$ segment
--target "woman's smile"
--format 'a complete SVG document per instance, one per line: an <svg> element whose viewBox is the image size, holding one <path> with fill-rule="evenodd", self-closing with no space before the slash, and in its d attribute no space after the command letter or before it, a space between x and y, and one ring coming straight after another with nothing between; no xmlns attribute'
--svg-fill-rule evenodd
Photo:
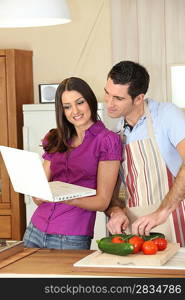
<svg viewBox="0 0 185 300"><path fill-rule="evenodd" d="M81 120L83 118L83 114L79 114L74 116L73 115L73 119L76 121Z"/></svg>

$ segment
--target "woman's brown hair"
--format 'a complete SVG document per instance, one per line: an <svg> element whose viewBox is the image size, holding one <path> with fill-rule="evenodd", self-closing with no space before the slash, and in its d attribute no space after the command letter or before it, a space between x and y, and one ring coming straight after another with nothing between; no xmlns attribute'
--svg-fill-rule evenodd
<svg viewBox="0 0 185 300"><path fill-rule="evenodd" d="M90 108L91 114L91 120L96 123L98 119L97 109L98 111L98 105L96 97L94 93L88 84L83 80L79 78L75 77L69 77L71 78L64 79L59 85L56 92L55 99L55 104L56 120L57 128L51 130L45 138L43 142L43 147L45 151L50 152L65 152L70 148L69 141L75 134L76 136L76 131L74 125L72 124L66 119L61 99L62 99L62 94L66 91L78 91L87 102Z"/></svg>

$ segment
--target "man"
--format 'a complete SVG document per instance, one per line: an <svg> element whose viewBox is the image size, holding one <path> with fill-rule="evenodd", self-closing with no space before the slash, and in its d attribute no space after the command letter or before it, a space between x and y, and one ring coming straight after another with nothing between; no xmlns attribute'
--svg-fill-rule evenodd
<svg viewBox="0 0 185 300"><path fill-rule="evenodd" d="M109 208L106 213L110 218L107 225L108 229L112 234L119 233L127 229L130 221L129 218L133 219L131 230L133 234L143 234L148 235L152 229L159 225L166 226L166 232L170 234L170 240L181 243L181 246L185 246L185 200L185 159L185 114L179 109L171 103L158 102L151 99L145 99L145 95L148 89L149 81L149 75L147 71L144 67L137 63L129 61L123 61L115 65L110 71L105 88L105 102L107 106L108 115L113 118L121 118L118 125L118 132L123 134L125 141L124 153L122 177L126 180L127 200L125 209L122 204L117 204L118 199L113 199Z"/></svg>

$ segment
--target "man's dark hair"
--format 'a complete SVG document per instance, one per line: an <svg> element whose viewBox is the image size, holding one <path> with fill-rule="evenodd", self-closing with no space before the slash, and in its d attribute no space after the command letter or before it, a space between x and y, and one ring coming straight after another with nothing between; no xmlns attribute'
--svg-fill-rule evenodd
<svg viewBox="0 0 185 300"><path fill-rule="evenodd" d="M121 61L112 67L112 68L108 74L108 78L111 78L114 84L119 84L124 85L129 84L128 93L132 98L133 99L140 94L146 94L146 93L148 89L150 77L146 69L141 65L135 62L129 61Z"/></svg>

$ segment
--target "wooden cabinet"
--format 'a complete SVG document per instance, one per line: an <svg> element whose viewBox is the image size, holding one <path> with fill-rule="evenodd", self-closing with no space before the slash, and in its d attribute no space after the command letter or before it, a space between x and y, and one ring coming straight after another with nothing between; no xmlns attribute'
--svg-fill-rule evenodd
<svg viewBox="0 0 185 300"><path fill-rule="evenodd" d="M33 103L33 82L32 59L32 51L13 49L6 50L0 50L0 145L3 145L23 149L23 136L22 132L23 122L23 118L22 105L25 104ZM10 239L21 240L25 230L26 222L24 196L16 192L15 193L11 184L4 164L0 154L0 238L5 238Z"/></svg>

